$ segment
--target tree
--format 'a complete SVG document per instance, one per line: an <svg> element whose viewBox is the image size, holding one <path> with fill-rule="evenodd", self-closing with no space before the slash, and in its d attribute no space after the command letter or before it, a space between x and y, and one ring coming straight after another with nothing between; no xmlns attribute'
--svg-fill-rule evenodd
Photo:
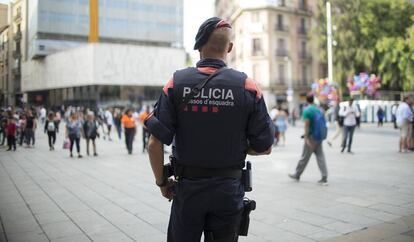
<svg viewBox="0 0 414 242"><path fill-rule="evenodd" d="M383 83L383 89L390 90L414 90L413 71L414 73L414 40L414 7L406 0L331 0L332 10L332 21L336 29L333 34L334 39L337 44L334 48L334 79L344 89L347 77L363 71L380 75ZM318 23L313 35L319 40L319 42L322 64L326 65L326 12L324 0L319 0L317 18Z"/></svg>

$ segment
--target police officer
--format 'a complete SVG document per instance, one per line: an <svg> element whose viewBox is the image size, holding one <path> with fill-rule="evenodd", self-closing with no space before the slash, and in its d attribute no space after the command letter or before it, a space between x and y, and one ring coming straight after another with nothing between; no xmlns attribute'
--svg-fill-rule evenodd
<svg viewBox="0 0 414 242"><path fill-rule="evenodd" d="M273 126L260 90L255 82L243 73L226 67L225 59L232 48L230 24L219 18L214 17L205 21L200 27L196 37L195 50L199 50L201 59L195 68L188 68L176 71L164 87L153 115L146 120L145 124L152 135L149 141L149 156L156 183L160 187L162 195L168 199L173 199L168 230L168 242L192 242L199 241L203 232L206 241L237 241L238 228L243 207L244 188L240 179L245 162L246 154L255 155L270 154L273 141ZM174 168L176 181L168 180L164 174L163 166L164 162L163 144L169 145L173 143ZM214 75L199 92L192 93L196 84L203 83L210 75Z"/></svg>

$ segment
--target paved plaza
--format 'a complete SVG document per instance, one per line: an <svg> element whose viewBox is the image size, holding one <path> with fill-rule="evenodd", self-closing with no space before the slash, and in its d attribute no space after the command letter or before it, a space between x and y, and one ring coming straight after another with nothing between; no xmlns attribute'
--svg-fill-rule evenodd
<svg viewBox="0 0 414 242"><path fill-rule="evenodd" d="M324 146L330 175L328 187L316 184L320 177L315 158L311 160L300 182L291 181L286 174L294 170L302 149L301 128L288 127L286 146L275 148L270 156L248 158L253 162L254 178L254 192L246 194L257 201L257 210L251 213L250 235L238 241L280 241L285 242L336 241L359 241L363 242L378 241L393 242L414 241L414 153L401 154L397 152L398 133L387 125L381 130L372 125L365 125L355 133L354 155L340 153L338 139L332 148ZM147 156L141 153L141 133L137 136L133 155L128 155L122 141L98 140L98 157L87 157L85 153L85 141L81 140L84 159L70 158L68 151L62 149L62 136L58 137L56 151L49 152L46 135L38 131L36 148L18 148L18 152L6 152L4 148L0 148L0 241L64 241L71 242L94 241L134 241L151 242L166 241L166 232L171 203L164 199L155 185Z"/></svg>

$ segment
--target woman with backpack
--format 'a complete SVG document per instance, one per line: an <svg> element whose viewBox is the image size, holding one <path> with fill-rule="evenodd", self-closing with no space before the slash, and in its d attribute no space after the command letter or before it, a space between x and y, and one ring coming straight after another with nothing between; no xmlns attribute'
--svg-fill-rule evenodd
<svg viewBox="0 0 414 242"><path fill-rule="evenodd" d="M82 124L78 117L77 113L73 113L70 118L66 126L66 138L70 140L70 157L73 157L73 152L72 154L74 143L76 143L76 147L78 154L78 158L82 158L82 156L80 153L80 141L82 128Z"/></svg>
<svg viewBox="0 0 414 242"><path fill-rule="evenodd" d="M92 144L93 150L93 155L96 156L98 155L96 151L96 145L95 140L98 136L99 138L98 127L99 126L92 111L87 114L87 119L84 123L83 126L84 136L86 140L87 153L88 157L90 155L89 150L89 145L91 140Z"/></svg>
<svg viewBox="0 0 414 242"><path fill-rule="evenodd" d="M47 133L48 137L49 147L50 147L50 151L54 150L54 145L56 140L57 126L56 122L54 119L54 113L52 112L50 112L46 121L45 120L44 132Z"/></svg>

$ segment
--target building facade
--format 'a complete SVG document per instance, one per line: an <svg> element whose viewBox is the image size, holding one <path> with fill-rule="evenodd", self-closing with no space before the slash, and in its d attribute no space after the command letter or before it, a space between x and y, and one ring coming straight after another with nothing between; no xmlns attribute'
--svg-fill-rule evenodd
<svg viewBox="0 0 414 242"><path fill-rule="evenodd" d="M8 23L8 5L4 4L0 4L0 105L1 107L4 102L4 96L7 88L8 78Z"/></svg>
<svg viewBox="0 0 414 242"><path fill-rule="evenodd" d="M267 100L269 107L284 103L290 103L291 107L305 101L304 97L309 90L312 82L320 77L321 72L317 52L317 42L311 38L310 31L315 23L314 14L316 10L316 0L257 0L253 1L245 0L215 0L217 15L230 21L234 31L234 50L231 54L229 62L235 67L246 72L259 82Z"/></svg>
<svg viewBox="0 0 414 242"><path fill-rule="evenodd" d="M162 0L99 0L99 43L88 43L89 29L89 0L26 0L27 10L25 23L28 27L26 32L22 27L22 41L28 44L21 48L23 62L21 87L24 94L23 101L32 105L45 105L49 106L70 105L87 105L91 106L104 105L136 105L143 102L157 99L162 87L176 69L182 68L185 64L185 52L183 48L183 0L177 0L168 1Z"/></svg>

